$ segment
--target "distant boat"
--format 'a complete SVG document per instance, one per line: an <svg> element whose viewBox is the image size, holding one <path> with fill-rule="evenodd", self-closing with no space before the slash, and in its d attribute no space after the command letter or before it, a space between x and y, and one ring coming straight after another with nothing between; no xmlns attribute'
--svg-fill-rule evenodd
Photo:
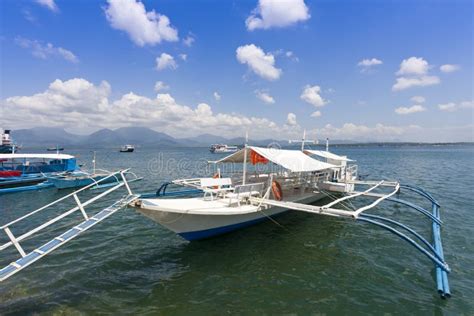
<svg viewBox="0 0 474 316"><path fill-rule="evenodd" d="M47 147L47 151L64 151L64 147L49 147L48 149Z"/></svg>
<svg viewBox="0 0 474 316"><path fill-rule="evenodd" d="M134 147L133 145L125 145L121 147L120 152L133 152L135 148Z"/></svg>
<svg viewBox="0 0 474 316"><path fill-rule="evenodd" d="M212 144L210 150L213 153L231 153L236 152L240 149L236 146L231 146L224 144Z"/></svg>
<svg viewBox="0 0 474 316"><path fill-rule="evenodd" d="M0 153L4 154L13 153L14 153L16 147L18 146L15 146L11 138L10 137L10 133L11 131L6 129L3 132L0 136Z"/></svg>

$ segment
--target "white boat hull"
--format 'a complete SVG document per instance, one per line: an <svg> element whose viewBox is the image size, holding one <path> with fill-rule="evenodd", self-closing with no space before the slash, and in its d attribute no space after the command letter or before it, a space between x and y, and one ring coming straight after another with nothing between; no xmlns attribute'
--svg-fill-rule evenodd
<svg viewBox="0 0 474 316"><path fill-rule="evenodd" d="M188 241L204 239L219 235L256 224L266 220L270 217L278 215L289 210L279 207L272 207L259 211L256 206L253 211L249 210L241 213L235 212L232 214L198 214L197 212L191 213L145 208L138 208L139 212L156 222L176 233ZM320 193L311 193L297 196L291 201L307 204L315 202L325 197Z"/></svg>

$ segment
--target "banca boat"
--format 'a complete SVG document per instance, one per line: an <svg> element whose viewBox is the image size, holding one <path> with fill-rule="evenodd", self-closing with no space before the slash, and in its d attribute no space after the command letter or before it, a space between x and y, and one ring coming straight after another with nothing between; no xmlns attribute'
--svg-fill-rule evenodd
<svg viewBox="0 0 474 316"><path fill-rule="evenodd" d="M440 217L440 205L431 194L418 187L401 184L396 181L374 180L360 181L357 177L357 167L346 157L327 152L290 150L246 146L240 150L220 160L209 162L218 168L215 177L180 179L162 185L156 193L147 195L133 195L125 175L128 170L123 170L109 176L119 176L124 180L85 202L78 195L96 184L91 184L27 214L0 227L5 233L9 241L0 246L0 251L13 246L21 257L0 270L0 281L5 280L71 240L128 205L133 206L140 213L189 240L204 239L261 222L289 210L301 211L312 214L342 218L373 225L391 232L413 246L434 263L438 293L444 298L450 296L448 276L450 269L444 258L440 229L442 224ZM417 212L430 221L433 243L429 241L413 229L393 219L367 212L383 202L397 203L406 206L408 211ZM57 237L27 253L20 244L25 240L74 212L81 212L83 220ZM73 207L31 230L22 233L15 229L15 236L11 229L66 200L74 201ZM120 188L126 188L126 195L93 215L85 208L89 205ZM402 192L416 194L426 199L431 207L431 211L399 197ZM237 163L243 167L242 171L224 170L224 166L235 166ZM370 202L359 204L356 208L352 202L358 197ZM324 197L330 198L331 202L320 205L313 205ZM170 185L181 186L182 190L166 190ZM269 167L262 173L257 167L262 165ZM97 182L106 181L107 177Z"/></svg>

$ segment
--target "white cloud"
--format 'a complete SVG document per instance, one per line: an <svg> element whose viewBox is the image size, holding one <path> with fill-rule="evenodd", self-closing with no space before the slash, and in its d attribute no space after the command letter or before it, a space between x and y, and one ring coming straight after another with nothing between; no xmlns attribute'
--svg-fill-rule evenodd
<svg viewBox="0 0 474 316"><path fill-rule="evenodd" d="M179 104L170 94L159 94L153 99L130 92L115 99L111 99L112 93L110 85L105 81L99 84L94 84L82 78L76 78L66 81L54 80L45 91L28 96L15 96L0 100L1 113L0 118L0 126L7 125L15 129L38 126L65 127L70 132L89 133L100 128L115 128L127 126L141 126L153 128L176 137L188 137L196 134L209 133L226 137L244 136L246 130L252 130L251 137L255 139L268 139L269 135L277 139L287 139L301 136L301 128L297 124L295 114L288 114L286 123L281 126L266 118L251 117L232 113L215 113L208 104L201 103L194 107ZM370 126L347 123L339 127L328 125L320 129L308 131L308 135L315 134L322 138L363 141L473 141L474 125L456 126L436 126L432 128L425 128L414 125L406 126L392 126L381 124ZM459 104L466 107L474 105L473 101L466 101Z"/></svg>
<svg viewBox="0 0 474 316"><path fill-rule="evenodd" d="M293 113L288 113L287 118L287 125L292 126L297 126L298 124L296 119L296 115Z"/></svg>
<svg viewBox="0 0 474 316"><path fill-rule="evenodd" d="M413 87L421 87L426 86L435 85L440 83L440 79L436 76L422 76L418 77L404 77L396 78L396 83L392 86L392 90L394 91L398 91L406 89Z"/></svg>
<svg viewBox="0 0 474 316"><path fill-rule="evenodd" d="M306 102L316 107L321 107L328 103L327 102L327 101L323 99L321 95L320 96L321 90L320 86L316 85L312 86L308 85L306 85L303 90L302 94L300 96L301 99Z"/></svg>
<svg viewBox="0 0 474 316"><path fill-rule="evenodd" d="M246 26L249 31L252 31L256 29L264 29L286 27L301 21L304 21L310 18L309 10L303 0L259 0L257 7L252 12L250 16L246 20Z"/></svg>
<svg viewBox="0 0 474 316"><path fill-rule="evenodd" d="M411 57L403 60L400 65L400 69L397 71L396 75L401 77L396 78L396 83L392 87L392 91L398 91L407 89L413 87L420 87L434 85L441 83L439 77L428 74L429 69L432 68L427 61L422 58L418 57Z"/></svg>
<svg viewBox="0 0 474 316"><path fill-rule="evenodd" d="M413 96L410 100L413 102L420 104L420 103L424 103L426 101L425 97L421 96Z"/></svg>
<svg viewBox="0 0 474 316"><path fill-rule="evenodd" d="M460 103L460 108L464 108L473 109L474 107L474 100L472 101L464 101Z"/></svg>
<svg viewBox="0 0 474 316"><path fill-rule="evenodd" d="M178 33L177 29L170 25L170 21L167 16L159 14L153 10L147 12L143 3L138 0L108 0L108 5L105 9L106 16L112 28L126 32L132 41L139 46L159 44L162 41L178 41Z"/></svg>
<svg viewBox="0 0 474 316"><path fill-rule="evenodd" d="M453 112L458 110L461 109L474 109L474 101L464 101L457 104L453 102L452 102L444 104L439 104L438 107L441 111Z"/></svg>
<svg viewBox="0 0 474 316"><path fill-rule="evenodd" d="M195 41L195 38L193 36L189 35L187 37L183 39L183 44L186 46L191 47Z"/></svg>
<svg viewBox="0 0 474 316"><path fill-rule="evenodd" d="M54 0L36 0L34 1L41 5L45 7L54 12L58 12L59 10Z"/></svg>
<svg viewBox="0 0 474 316"><path fill-rule="evenodd" d="M311 117L318 118L316 117L321 117L322 115L323 114L319 111L316 111L312 113L311 116Z"/></svg>
<svg viewBox="0 0 474 316"><path fill-rule="evenodd" d="M220 101L221 100L221 96L218 92L214 92L213 95L213 96L216 101Z"/></svg>
<svg viewBox="0 0 474 316"><path fill-rule="evenodd" d="M255 90L256 97L262 101L267 104L274 104L275 102L274 98L267 92L259 90Z"/></svg>
<svg viewBox="0 0 474 316"><path fill-rule="evenodd" d="M360 61L357 65L361 68L361 73L366 73L370 71L375 66L383 64L384 63L380 60L376 58L371 58L373 59L364 59Z"/></svg>
<svg viewBox="0 0 474 316"><path fill-rule="evenodd" d="M410 107L400 107L396 109L395 110L396 113L400 115L404 115L411 114L415 113L422 112L426 111L426 108L421 105L414 105Z"/></svg>
<svg viewBox="0 0 474 316"><path fill-rule="evenodd" d="M440 66L440 70L445 73L449 73L454 72L460 69L460 67L459 65L451 64L447 64Z"/></svg>
<svg viewBox="0 0 474 316"><path fill-rule="evenodd" d="M163 70L168 68L173 70L177 68L177 64L173 56L170 55L166 53L162 53L159 57L156 58L156 68L158 71Z"/></svg>
<svg viewBox="0 0 474 316"><path fill-rule="evenodd" d="M292 51L286 51L285 54L285 56L295 62L299 62L299 58L296 56L295 55Z"/></svg>
<svg viewBox="0 0 474 316"><path fill-rule="evenodd" d="M254 45L253 43L249 45L241 46L237 48L236 53L236 57L238 61L242 64L247 64L250 69L256 74L264 79L272 81L280 78L282 71L275 67L275 60L274 56L270 53L265 53L261 48Z"/></svg>
<svg viewBox="0 0 474 316"><path fill-rule="evenodd" d="M170 88L168 84L167 86L163 81L157 81L155 84L154 88L155 92L163 91L164 90L168 90Z"/></svg>
<svg viewBox="0 0 474 316"><path fill-rule="evenodd" d="M431 128L414 125L400 126L385 125L381 123L371 126L353 123L346 123L339 127L328 124L322 128L315 129L307 132L316 134L321 139L325 138L343 140L351 140L359 142L388 141L403 141L426 142L442 142L465 141L474 141L474 125L472 124L461 126L436 126Z"/></svg>
<svg viewBox="0 0 474 316"><path fill-rule="evenodd" d="M372 127L364 125L360 125L353 123L345 123L340 127L336 127L329 124L320 129L316 129L310 132L316 133L321 138L326 138L344 140L353 140L361 142L366 141L392 141L399 140L405 136L407 140L410 135L419 135L421 127L415 125L405 126L390 126L379 123Z"/></svg>
<svg viewBox="0 0 474 316"><path fill-rule="evenodd" d="M45 44L39 41L35 40L31 40L19 37L14 40L16 44L23 48L30 49L33 56L42 59L47 59L51 57L59 57L73 63L78 63L79 61L77 57L70 51L61 47L56 47L50 43Z"/></svg>
<svg viewBox="0 0 474 316"><path fill-rule="evenodd" d="M180 59L184 60L182 61L187 61L187 54L179 54Z"/></svg>
<svg viewBox="0 0 474 316"><path fill-rule="evenodd" d="M25 19L33 24L37 24L37 19L35 15L29 10L31 9L25 8L22 11L22 13Z"/></svg>
<svg viewBox="0 0 474 316"><path fill-rule="evenodd" d="M443 104L439 104L438 107L441 111L445 111L452 112L457 110L457 107L455 103L451 102L449 103Z"/></svg>
<svg viewBox="0 0 474 316"><path fill-rule="evenodd" d="M373 59L364 59L358 63L358 66L368 67L382 64L384 63L380 60L376 58L371 58Z"/></svg>
<svg viewBox="0 0 474 316"><path fill-rule="evenodd" d="M287 138L284 134L284 128L265 118L250 117L232 113L214 113L208 104L200 103L195 108L179 104L170 94L158 94L155 99L138 95L132 92L123 95L115 100L111 99L111 86L106 82L96 85L82 78L76 78L66 81L56 80L43 92L28 96L16 96L1 100L2 115L0 119L0 125L6 124L6 118L10 122L15 122L14 128L23 128L35 126L59 126L85 131L101 128L116 128L126 126L144 126L152 128L159 126L160 131L172 134L174 136L190 136L197 133L211 133L217 135L232 137L244 135L246 130L252 130L252 137L265 138L269 135Z"/></svg>
<svg viewBox="0 0 474 316"><path fill-rule="evenodd" d="M428 72L429 68L429 65L427 61L422 58L416 57L411 57L407 59L405 59L401 62L399 71L395 74L400 75L424 75Z"/></svg>

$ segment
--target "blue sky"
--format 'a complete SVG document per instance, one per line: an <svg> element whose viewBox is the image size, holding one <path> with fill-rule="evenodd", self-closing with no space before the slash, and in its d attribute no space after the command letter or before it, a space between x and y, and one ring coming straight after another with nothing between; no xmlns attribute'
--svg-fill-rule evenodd
<svg viewBox="0 0 474 316"><path fill-rule="evenodd" d="M303 129L319 138L367 140L450 141L474 141L473 66L473 5L471 1L280 1L271 0L231 1L112 0L108 1L27 0L1 1L1 83L1 127L20 128L39 126L60 126L71 132L84 133L106 127L145 126L180 137L210 133L228 136L242 136L247 129L252 138L280 137L285 138L301 135ZM160 80L165 89L154 90Z"/></svg>

